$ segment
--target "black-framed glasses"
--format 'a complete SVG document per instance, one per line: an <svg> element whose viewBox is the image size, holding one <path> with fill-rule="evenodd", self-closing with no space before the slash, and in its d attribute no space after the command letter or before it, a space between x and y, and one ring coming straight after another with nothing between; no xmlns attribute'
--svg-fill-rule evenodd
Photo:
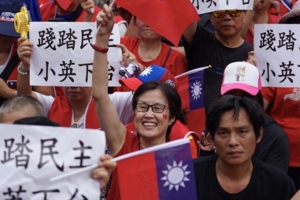
<svg viewBox="0 0 300 200"><path fill-rule="evenodd" d="M237 17L241 15L242 11L243 10L220 10L212 12L212 15L217 18L223 18L226 14L227 13L232 17Z"/></svg>
<svg viewBox="0 0 300 200"><path fill-rule="evenodd" d="M161 113L166 109L164 108L169 108L169 106L162 104L157 103L150 105L149 105L146 103L138 103L136 106L136 110L139 112L147 112L149 109L150 106L152 110L154 113Z"/></svg>

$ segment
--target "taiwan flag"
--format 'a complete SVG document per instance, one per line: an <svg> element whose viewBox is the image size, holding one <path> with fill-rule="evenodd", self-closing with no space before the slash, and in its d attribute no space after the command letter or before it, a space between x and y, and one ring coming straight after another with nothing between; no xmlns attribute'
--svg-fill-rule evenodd
<svg viewBox="0 0 300 200"><path fill-rule="evenodd" d="M281 3L289 10L287 11L291 11L293 4L293 0L281 0Z"/></svg>
<svg viewBox="0 0 300 200"><path fill-rule="evenodd" d="M189 141L189 139L181 139L170 142L160 145L131 153L133 156L129 154L123 156L130 156L129 158L123 159L118 161L117 174L118 172L120 195L122 200L170 200L168 199L177 200L187 199L192 200L196 200L197 196L195 183L193 163Z"/></svg>
<svg viewBox="0 0 300 200"><path fill-rule="evenodd" d="M204 69L206 69L209 67L203 67L193 70L189 71L180 75L176 77L179 83L178 92L181 98L182 102L182 108L187 108L188 110L187 121L187 125L190 130L196 132L200 135L205 128L205 120L204 97L204 81L203 83L204 77Z"/></svg>

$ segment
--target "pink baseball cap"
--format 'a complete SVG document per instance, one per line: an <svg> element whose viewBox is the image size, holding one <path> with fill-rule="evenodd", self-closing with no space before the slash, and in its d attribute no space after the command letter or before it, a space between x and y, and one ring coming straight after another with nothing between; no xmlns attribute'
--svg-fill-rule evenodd
<svg viewBox="0 0 300 200"><path fill-rule="evenodd" d="M261 89L261 78L258 68L253 65L249 63L245 62L235 62L228 64L224 71L222 84L221 89L221 95L223 95L229 91L232 90L237 89L242 90L254 96L258 94L258 93Z"/></svg>
<svg viewBox="0 0 300 200"><path fill-rule="evenodd" d="M178 82L177 80L172 73L171 73L165 68L155 65L151 65L148 67L137 76L136 77L128 78L125 79L125 78L120 79L119 82L123 85L127 86L130 90L135 91L136 91L139 86L146 82L152 81L156 81L168 83L176 89L178 88Z"/></svg>

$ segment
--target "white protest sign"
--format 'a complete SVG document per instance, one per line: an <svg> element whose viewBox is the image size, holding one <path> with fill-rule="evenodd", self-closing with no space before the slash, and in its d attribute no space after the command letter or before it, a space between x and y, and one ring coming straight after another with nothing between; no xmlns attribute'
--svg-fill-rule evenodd
<svg viewBox="0 0 300 200"><path fill-rule="evenodd" d="M49 199L100 199L99 181L90 178L91 170L80 173L58 181L51 182L50 178L96 164L99 160L99 157L104 154L105 148L105 135L103 131L97 130L55 127L0 124L1 133L0 140L0 199L28 199L32 200Z"/></svg>
<svg viewBox="0 0 300 200"><path fill-rule="evenodd" d="M92 75L94 51L90 44L91 41L97 30L95 23L91 22L32 22L30 25L30 40L34 43L33 54L30 61L30 85L49 86L83 86L90 87L92 84ZM120 78L119 72L122 55L121 49L115 46L115 45L120 43L120 37L118 27L119 26L115 25L109 40L108 63L108 72L109 86L120 86L119 80Z"/></svg>
<svg viewBox="0 0 300 200"><path fill-rule="evenodd" d="M300 59L299 55L300 51L300 42L297 36L300 35L299 25L270 24L270 25L264 24L266 25L255 25L254 30L254 45L255 57L257 62L257 66L261 74L263 86L284 87L299 87L300 83L300 79L295 77L300 77Z"/></svg>
<svg viewBox="0 0 300 200"><path fill-rule="evenodd" d="M222 10L231 10L235 9L242 10L252 10L253 8L253 6L254 0L191 0L192 4L194 5L197 10L199 14L213 12L213 11Z"/></svg>

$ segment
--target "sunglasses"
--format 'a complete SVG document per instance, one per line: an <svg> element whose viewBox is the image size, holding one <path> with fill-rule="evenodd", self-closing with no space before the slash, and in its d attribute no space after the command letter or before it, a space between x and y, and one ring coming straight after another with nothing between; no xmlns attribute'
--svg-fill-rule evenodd
<svg viewBox="0 0 300 200"><path fill-rule="evenodd" d="M220 10L212 12L212 15L216 18L223 18L226 14L227 13L232 17L237 17L241 15L242 11L240 10Z"/></svg>

